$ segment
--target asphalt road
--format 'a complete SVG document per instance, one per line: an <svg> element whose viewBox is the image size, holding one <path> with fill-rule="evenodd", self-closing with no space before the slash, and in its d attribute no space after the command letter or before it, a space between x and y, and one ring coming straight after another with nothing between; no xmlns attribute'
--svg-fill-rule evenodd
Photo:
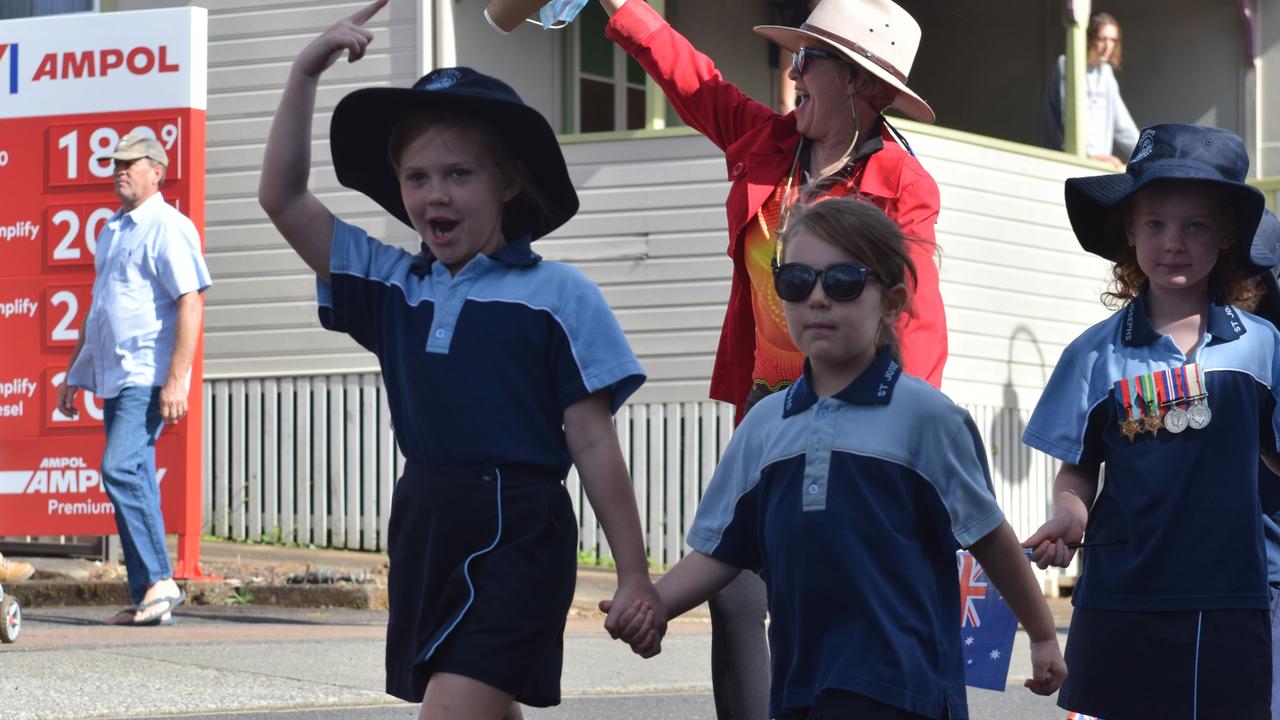
<svg viewBox="0 0 1280 720"><path fill-rule="evenodd" d="M260 720L414 720L417 708L384 695L382 661L385 613L373 611L294 609L243 606L183 608L175 628L107 627L99 623L111 610L102 608L29 609L23 635L17 644L0 646L0 716L8 720L61 720L73 718L166 718ZM562 684L565 701L559 708L526 710L528 720L609 720L616 718L714 720L709 664L709 625L701 620L674 622L659 657L643 662L604 635L595 618L570 619L566 640L566 660ZM1065 713L1055 708L1051 699L1039 698L1018 687L1004 693L970 690L971 716L977 720L1063 720ZM1019 637L1012 673L1024 672L1027 665L1025 637Z"/></svg>

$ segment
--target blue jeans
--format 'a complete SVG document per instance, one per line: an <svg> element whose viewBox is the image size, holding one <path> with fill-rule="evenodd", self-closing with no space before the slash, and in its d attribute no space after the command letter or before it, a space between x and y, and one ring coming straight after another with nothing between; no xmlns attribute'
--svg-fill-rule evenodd
<svg viewBox="0 0 1280 720"><path fill-rule="evenodd" d="M156 474L155 445L162 428L158 387L127 386L114 398L104 399L104 422L106 433L106 446L101 466L103 485L115 511L115 518L122 545L130 593L134 603L141 603L147 588L159 580L171 578L172 572L168 557Z"/></svg>

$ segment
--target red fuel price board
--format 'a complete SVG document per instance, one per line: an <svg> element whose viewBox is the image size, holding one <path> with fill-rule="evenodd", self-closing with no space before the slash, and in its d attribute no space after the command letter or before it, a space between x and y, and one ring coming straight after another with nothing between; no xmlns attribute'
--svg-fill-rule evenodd
<svg viewBox="0 0 1280 720"><path fill-rule="evenodd" d="M162 191L164 199L189 216L203 235L205 124L207 57L207 12L199 7L55 16L0 22L0 198L0 381L0 535L76 535L117 533L113 510L103 489L100 466L104 446L103 399L83 390L77 397L78 416L66 417L57 408L57 397L93 299L94 261L99 233L121 204L113 192L113 149L128 132L150 135L165 145L170 161ZM193 368L187 420L165 428L157 444L157 465L166 530L179 535L178 577L198 577L201 483L202 351Z"/></svg>

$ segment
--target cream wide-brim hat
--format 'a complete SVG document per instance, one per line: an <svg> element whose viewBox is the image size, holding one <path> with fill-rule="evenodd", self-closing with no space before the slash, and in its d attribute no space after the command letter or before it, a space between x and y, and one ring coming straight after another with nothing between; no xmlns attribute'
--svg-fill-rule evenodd
<svg viewBox="0 0 1280 720"><path fill-rule="evenodd" d="M921 33L918 23L903 9L889 0L823 0L799 28L771 25L756 26L756 32L794 53L808 40L816 40L867 70L899 91L898 96L889 104L909 117L928 123L934 122L936 117L929 105L907 86L907 79L919 45Z"/></svg>

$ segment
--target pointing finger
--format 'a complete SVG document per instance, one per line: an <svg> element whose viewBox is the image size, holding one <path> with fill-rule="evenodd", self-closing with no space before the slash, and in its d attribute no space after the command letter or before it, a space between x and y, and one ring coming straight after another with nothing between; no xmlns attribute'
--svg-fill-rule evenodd
<svg viewBox="0 0 1280 720"><path fill-rule="evenodd" d="M349 19L354 23L358 25L362 25L375 15L381 8L387 4L388 0L376 0L353 14Z"/></svg>

